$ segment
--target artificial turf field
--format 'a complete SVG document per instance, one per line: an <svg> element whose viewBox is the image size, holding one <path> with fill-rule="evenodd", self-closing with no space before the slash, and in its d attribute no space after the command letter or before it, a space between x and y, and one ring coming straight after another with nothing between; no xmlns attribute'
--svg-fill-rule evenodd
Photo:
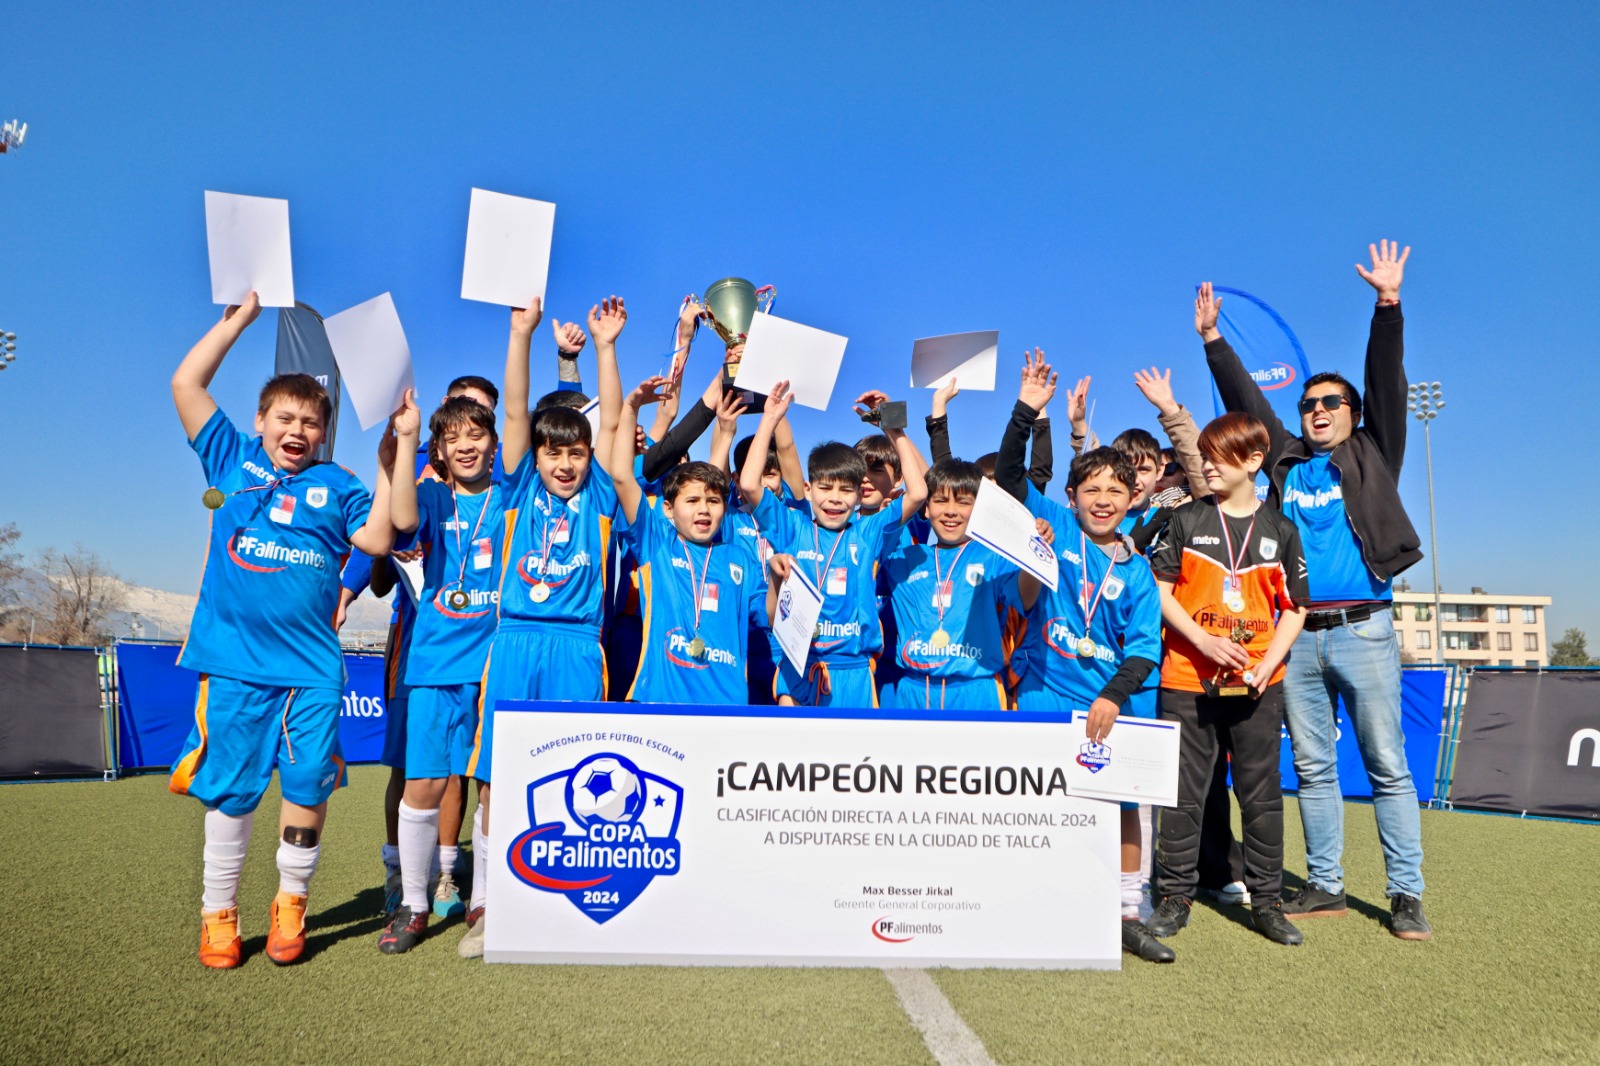
<svg viewBox="0 0 1600 1066"><path fill-rule="evenodd" d="M263 804L240 895L246 962L235 972L208 972L196 962L201 832L199 804L167 794L164 777L0 787L0 1062L221 1061L336 1063L746 1063L929 1063L933 1058L880 970L489 966L456 957L460 922L435 923L420 947L398 958L379 954L383 768L359 767L332 801L322 864L313 883L309 952L298 966L279 969L263 953L267 908L275 888L276 794ZM1348 807L1346 865L1352 912L1345 918L1303 922L1304 947L1276 947L1248 929L1245 910L1197 904L1192 924L1171 942L1179 962L1161 967L1126 959L1122 973L934 970L938 987L998 1063L1229 1063L1600 1062L1600 827L1423 811L1432 942L1400 942L1386 933L1381 862L1370 807ZM1287 805L1287 870L1304 871L1296 806Z"/></svg>

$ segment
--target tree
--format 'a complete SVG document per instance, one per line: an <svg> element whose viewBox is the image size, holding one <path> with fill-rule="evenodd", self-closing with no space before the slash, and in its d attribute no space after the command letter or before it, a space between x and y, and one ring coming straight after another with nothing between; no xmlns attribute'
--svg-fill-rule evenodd
<svg viewBox="0 0 1600 1066"><path fill-rule="evenodd" d="M0 524L0 626L4 624L11 615L16 612L20 598L19 585L22 574L21 555L9 549L20 539L21 533L15 523Z"/></svg>
<svg viewBox="0 0 1600 1066"><path fill-rule="evenodd" d="M1554 642L1551 647L1550 666L1587 666L1600 665L1600 661L1590 657L1586 645L1586 635L1583 630L1576 628L1568 628L1560 639Z"/></svg>
<svg viewBox="0 0 1600 1066"><path fill-rule="evenodd" d="M109 641L107 625L110 615L122 609L126 598L125 588L100 557L79 544L69 553L50 548L39 554L38 568L46 579L39 611L38 639L42 642L69 645L95 645Z"/></svg>

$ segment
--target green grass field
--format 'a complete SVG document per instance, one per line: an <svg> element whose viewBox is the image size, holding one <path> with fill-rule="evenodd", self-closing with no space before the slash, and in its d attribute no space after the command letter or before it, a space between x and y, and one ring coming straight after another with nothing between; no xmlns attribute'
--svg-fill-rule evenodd
<svg viewBox="0 0 1600 1066"><path fill-rule="evenodd" d="M219 1061L226 1058L289 1063L724 1063L925 1063L934 1061L881 971L488 966L456 958L459 923L435 924L422 946L400 958L377 953L383 770L363 766L333 801L322 866L313 884L310 954L299 966L279 970L262 954L267 907L274 890L275 795L265 803L241 892L246 962L233 972L207 972L195 961L200 883L200 808L165 792L165 778L0 787L0 844L6 889L0 903L0 1062ZM1297 950L1273 946L1247 928L1245 911L1197 906L1193 924L1172 942L1180 960L1164 968L1128 960L1122 973L934 971L940 989L998 1063L1126 1062L1227 1063L1600 1062L1600 827L1424 811L1431 943L1400 942L1386 933L1381 864L1370 807L1350 805L1346 861L1353 911L1347 918L1303 923L1308 943ZM1304 870L1293 799L1288 806L1288 870Z"/></svg>

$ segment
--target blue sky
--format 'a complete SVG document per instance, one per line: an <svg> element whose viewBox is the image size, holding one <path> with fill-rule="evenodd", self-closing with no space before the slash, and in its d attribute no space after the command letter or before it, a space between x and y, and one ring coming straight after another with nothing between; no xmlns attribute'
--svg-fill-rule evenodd
<svg viewBox="0 0 1600 1066"><path fill-rule="evenodd" d="M1433 434L1443 586L1553 596L1552 631L1578 624L1600 639L1600 571L1577 560L1599 517L1583 450L1600 379L1595 363L1600 103L1600 10L1591 5L1324 5L1301 12L1258 5L1017 6L867 5L638 7L378 5L365 12L174 3L136 12L113 3L8 12L5 114L31 123L25 149L0 158L0 327L19 334L19 361L0 378L0 424L12 461L0 465L0 519L21 525L25 550L82 541L134 582L192 592L204 553L203 479L171 408L167 382L177 361L220 312L209 303L203 189L289 198L297 296L328 314L390 290L405 324L425 398L458 373L502 374L506 312L458 298L468 196L474 185L558 204L547 315L576 318L603 294L624 294L632 315L620 349L629 382L658 368L678 299L729 273L779 287L779 314L851 337L833 412L796 417L801 441L861 433L842 401L873 385L903 396L913 338L989 327L1002 331L1001 391L963 394L951 408L956 452L975 455L995 447L1023 346L1042 345L1065 376L1094 373L1098 429L1155 424L1130 378L1138 366L1172 366L1179 398L1209 415L1208 382L1189 307L1194 284L1205 278L1260 294L1294 325L1314 368L1359 378L1372 293L1351 267L1380 236L1414 246L1404 291L1409 378L1444 381L1449 403ZM238 345L214 386L223 408L242 422L271 366L276 316L269 311ZM1426 463L1415 433L1401 489L1426 542ZM377 433L360 435L348 407L337 458L370 479ZM705 378L711 346L703 344L690 378ZM1411 571L1413 587L1432 587L1427 562Z"/></svg>

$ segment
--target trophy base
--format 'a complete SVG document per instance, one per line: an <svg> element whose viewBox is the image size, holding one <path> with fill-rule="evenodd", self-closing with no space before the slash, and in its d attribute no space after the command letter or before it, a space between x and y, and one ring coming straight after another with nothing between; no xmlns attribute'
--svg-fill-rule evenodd
<svg viewBox="0 0 1600 1066"><path fill-rule="evenodd" d="M1251 695L1251 689L1248 684L1232 682L1220 684L1210 681L1202 681L1202 685L1206 695L1210 697L1235 697Z"/></svg>

